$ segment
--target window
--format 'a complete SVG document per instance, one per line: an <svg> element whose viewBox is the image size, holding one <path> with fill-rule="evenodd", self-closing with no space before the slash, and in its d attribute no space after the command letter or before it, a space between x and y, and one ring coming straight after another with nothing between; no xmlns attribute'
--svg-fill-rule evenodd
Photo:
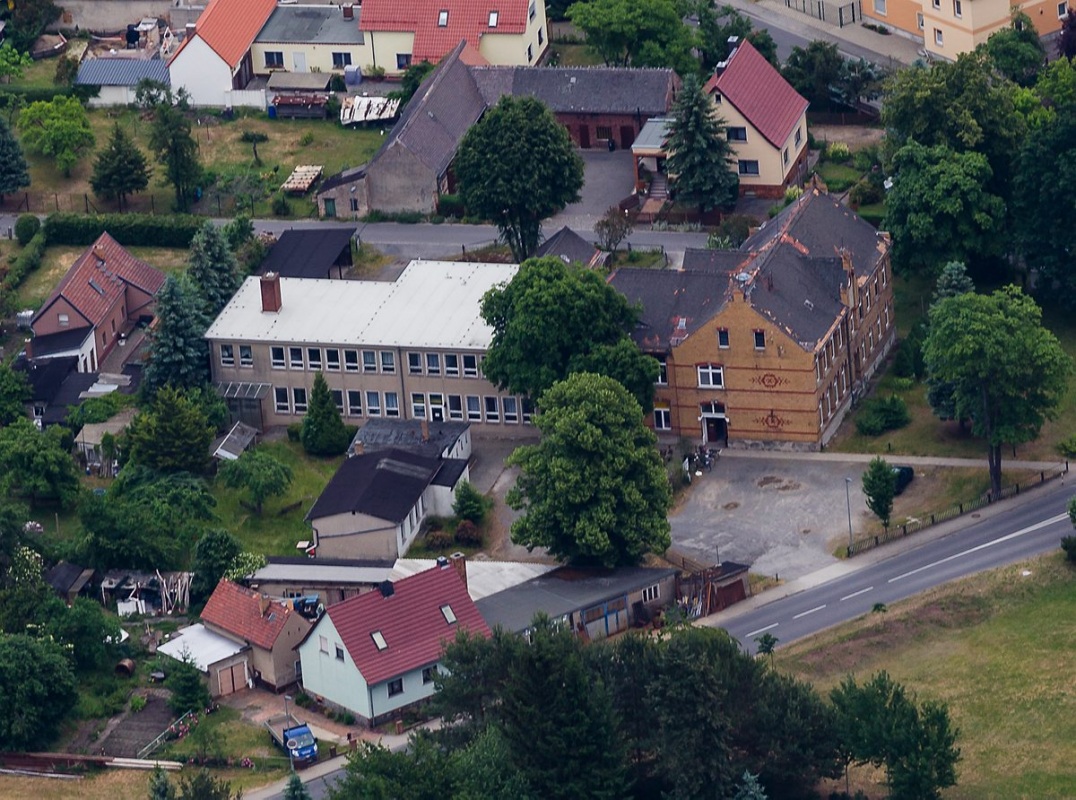
<svg viewBox="0 0 1076 800"><path fill-rule="evenodd" d="M759 175L759 162L756 160L740 160L738 163L738 173L741 175Z"/></svg>
<svg viewBox="0 0 1076 800"><path fill-rule="evenodd" d="M335 656L336 660L340 661L344 661L344 651L341 645L337 644L335 646Z"/></svg>
<svg viewBox="0 0 1076 800"><path fill-rule="evenodd" d="M531 45L528 45L527 50L527 58L528 62L532 61L533 59L533 49Z"/></svg>
<svg viewBox="0 0 1076 800"><path fill-rule="evenodd" d="M337 213L336 208L336 200L333 198L324 198L324 213L327 218L335 218Z"/></svg>
<svg viewBox="0 0 1076 800"><path fill-rule="evenodd" d="M953 0L953 13L956 18L962 18L962 4L961 0Z"/></svg>
<svg viewBox="0 0 1076 800"><path fill-rule="evenodd" d="M395 358L393 353L389 351L381 351L380 355L381 371L385 373L395 373Z"/></svg>
<svg viewBox="0 0 1076 800"><path fill-rule="evenodd" d="M518 400L514 397L506 397L502 399L502 406L504 421L507 423L514 423L518 422Z"/></svg>
<svg viewBox="0 0 1076 800"><path fill-rule="evenodd" d="M347 412L350 417L362 417L362 393L357 390L347 390L347 401L348 405Z"/></svg>
<svg viewBox="0 0 1076 800"><path fill-rule="evenodd" d="M303 352L302 348L298 347L289 347L289 365L291 369L300 370L304 369Z"/></svg>
<svg viewBox="0 0 1076 800"><path fill-rule="evenodd" d="M307 393L305 388L297 387L293 389L293 404L295 414L305 413L307 410Z"/></svg>
<svg viewBox="0 0 1076 800"><path fill-rule="evenodd" d="M271 364L273 369L284 369L286 365L285 358L285 351L283 347L277 346L273 346L271 349Z"/></svg>
<svg viewBox="0 0 1076 800"><path fill-rule="evenodd" d="M667 385L668 383L667 358L663 356L657 359L659 364L659 374L657 380L657 385Z"/></svg>
<svg viewBox="0 0 1076 800"><path fill-rule="evenodd" d="M240 345L239 349L240 367L252 367L254 362L253 361L252 347L249 345Z"/></svg>
<svg viewBox="0 0 1076 800"><path fill-rule="evenodd" d="M789 152L787 147L783 151L783 162L786 166L789 162Z"/></svg>
<svg viewBox="0 0 1076 800"><path fill-rule="evenodd" d="M362 351L362 371L366 373L372 373L377 371L376 353L372 351Z"/></svg>
<svg viewBox="0 0 1076 800"><path fill-rule="evenodd" d="M441 606L440 605L440 610L445 619L447 624L453 624L457 622L456 616L450 605L446 604Z"/></svg>
<svg viewBox="0 0 1076 800"><path fill-rule="evenodd" d="M471 421L482 421L481 411L480 398L476 396L467 396L466 400L467 408L467 418Z"/></svg>
<svg viewBox="0 0 1076 800"><path fill-rule="evenodd" d="M328 639L324 636L319 636L319 646L320 652L327 654L329 652L328 647Z"/></svg>
<svg viewBox="0 0 1076 800"><path fill-rule="evenodd" d="M529 19L533 20L536 15L536 0L531 0L529 6Z"/></svg>
<svg viewBox="0 0 1076 800"><path fill-rule="evenodd" d="M406 70L411 64L411 54L397 54L396 59L397 69L401 71Z"/></svg>
<svg viewBox="0 0 1076 800"><path fill-rule="evenodd" d="M333 348L335 349L326 349L325 353L326 361L326 368L330 371L340 371L340 350Z"/></svg>
<svg viewBox="0 0 1076 800"><path fill-rule="evenodd" d="M934 28L934 41L937 46L943 46L944 41L943 32L939 29Z"/></svg>
<svg viewBox="0 0 1076 800"><path fill-rule="evenodd" d="M478 373L477 364L477 355L463 355L463 365L464 375L467 377L476 377Z"/></svg>
<svg viewBox="0 0 1076 800"><path fill-rule="evenodd" d="M424 685L433 683L438 673L437 666L431 666L423 669L422 672L422 681Z"/></svg>
<svg viewBox="0 0 1076 800"><path fill-rule="evenodd" d="M434 421L444 421L444 395L437 393L430 393L428 397L428 404L430 411L430 419Z"/></svg>
<svg viewBox="0 0 1076 800"><path fill-rule="evenodd" d="M544 33L542 28L538 28L538 42L541 46L544 42Z"/></svg>
<svg viewBox="0 0 1076 800"><path fill-rule="evenodd" d="M454 377L459 375L459 357L455 354L444 354L444 367L445 375Z"/></svg>
<svg viewBox="0 0 1076 800"><path fill-rule="evenodd" d="M798 127L795 133L795 138L794 140L797 147L801 144L802 140L802 129Z"/></svg>
<svg viewBox="0 0 1076 800"><path fill-rule="evenodd" d="M289 396L287 388L283 387L277 387L274 389L275 409L276 413L281 414L286 414L290 412Z"/></svg>
<svg viewBox="0 0 1076 800"><path fill-rule="evenodd" d="M698 381L699 387L708 388L723 388L723 367L719 365L709 364L697 365Z"/></svg>
<svg viewBox="0 0 1076 800"><path fill-rule="evenodd" d="M426 399L424 393L411 393L412 417L414 419L426 419Z"/></svg>
<svg viewBox="0 0 1076 800"><path fill-rule="evenodd" d="M1058 3L1057 8L1058 19L1063 19L1067 17L1068 11L1067 12L1068 7L1067 0L1064 2Z"/></svg>
<svg viewBox="0 0 1076 800"><path fill-rule="evenodd" d="M530 424L533 413L533 403L529 398L525 397L522 400L522 419L524 424Z"/></svg>
<svg viewBox="0 0 1076 800"><path fill-rule="evenodd" d="M436 353L426 353L426 363L427 373L431 375L440 375L440 354Z"/></svg>
<svg viewBox="0 0 1076 800"><path fill-rule="evenodd" d="M875 13L883 16L887 15L887 4L886 0L874 0L873 6Z"/></svg>
<svg viewBox="0 0 1076 800"><path fill-rule="evenodd" d="M387 649L387 643L381 631L378 630L371 633L371 637L376 647L380 651Z"/></svg>
<svg viewBox="0 0 1076 800"><path fill-rule="evenodd" d="M492 28L496 28L498 23L499 13L496 11L490 11L488 18L488 27Z"/></svg>
<svg viewBox="0 0 1076 800"><path fill-rule="evenodd" d="M332 60L334 69L341 69L352 64L351 54L347 52L332 52Z"/></svg>
<svg viewBox="0 0 1076 800"><path fill-rule="evenodd" d="M388 682L387 688L389 697L397 696L403 693L403 678L398 678Z"/></svg>
<svg viewBox="0 0 1076 800"><path fill-rule="evenodd" d="M344 350L344 361L345 371L352 372L357 372L359 368L358 352L354 350Z"/></svg>
<svg viewBox="0 0 1076 800"><path fill-rule="evenodd" d="M447 27L449 14L448 10L440 10L438 16L438 27Z"/></svg>
<svg viewBox="0 0 1076 800"><path fill-rule="evenodd" d="M932 0L932 4L933 8L938 9L942 8L941 7L941 0Z"/></svg>
<svg viewBox="0 0 1076 800"><path fill-rule="evenodd" d="M342 414L344 413L344 404L343 391L339 389L330 389L330 393L333 401L338 411Z"/></svg>
<svg viewBox="0 0 1076 800"><path fill-rule="evenodd" d="M667 407L655 407L654 412L654 426L656 430L671 430L671 420L670 409Z"/></svg>
<svg viewBox="0 0 1076 800"><path fill-rule="evenodd" d="M307 357L309 369L313 371L320 371L322 367L322 356L320 348L307 348Z"/></svg>
<svg viewBox="0 0 1076 800"><path fill-rule="evenodd" d="M378 417L381 415L380 406L380 394L375 391L366 391L366 397L367 415L371 417Z"/></svg>
<svg viewBox="0 0 1076 800"><path fill-rule="evenodd" d="M264 57L266 68L275 69L282 69L284 65L283 51L266 51Z"/></svg>
<svg viewBox="0 0 1076 800"><path fill-rule="evenodd" d="M65 327L69 326L69 315L61 313L58 316L58 323L60 327Z"/></svg>
<svg viewBox="0 0 1076 800"><path fill-rule="evenodd" d="M762 330L756 330L753 332L754 338L754 345L755 349L765 349L765 332Z"/></svg>
<svg viewBox="0 0 1076 800"><path fill-rule="evenodd" d="M727 140L730 141L745 142L748 140L746 127L726 127Z"/></svg>
<svg viewBox="0 0 1076 800"><path fill-rule="evenodd" d="M916 12L916 21L918 30L923 31L925 24L924 15L920 12Z"/></svg>
<svg viewBox="0 0 1076 800"><path fill-rule="evenodd" d="M485 415L487 422L499 422L499 414L498 401L497 397L488 396L484 398L485 411Z"/></svg>
<svg viewBox="0 0 1076 800"><path fill-rule="evenodd" d="M410 374L422 374L422 361L420 353L412 352L407 353L408 365L408 370Z"/></svg>
<svg viewBox="0 0 1076 800"><path fill-rule="evenodd" d="M727 328L720 328L718 331L718 346L722 349L728 349L730 346L729 332Z"/></svg>
<svg viewBox="0 0 1076 800"><path fill-rule="evenodd" d="M456 395L449 395L448 398L449 418L453 420L461 420L463 417L462 396Z"/></svg>
<svg viewBox="0 0 1076 800"><path fill-rule="evenodd" d="M596 128L596 138L599 140L608 140L612 139L612 127L599 125Z"/></svg>
<svg viewBox="0 0 1076 800"><path fill-rule="evenodd" d="M654 602L660 598L660 587L658 583L647 587L642 590L642 598L643 602Z"/></svg>
<svg viewBox="0 0 1076 800"><path fill-rule="evenodd" d="M349 210L353 212L359 212L359 203L358 199L353 196L349 197Z"/></svg>
<svg viewBox="0 0 1076 800"><path fill-rule="evenodd" d="M385 417L398 418L400 417L399 399L398 393L394 392L386 392L384 396L385 402Z"/></svg>
<svg viewBox="0 0 1076 800"><path fill-rule="evenodd" d="M222 366L234 366L235 362L233 345L229 344L222 344L220 347L220 362Z"/></svg>

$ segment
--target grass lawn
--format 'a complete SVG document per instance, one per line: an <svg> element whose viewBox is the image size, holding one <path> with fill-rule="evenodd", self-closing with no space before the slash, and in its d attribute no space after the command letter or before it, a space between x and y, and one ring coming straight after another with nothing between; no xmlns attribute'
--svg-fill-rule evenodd
<svg viewBox="0 0 1076 800"><path fill-rule="evenodd" d="M1073 621L1076 617L1075 570L1058 554L972 577L890 607L886 614L872 614L776 652L776 668L811 682L824 693L850 673L862 680L883 669L922 698L945 701L961 734L958 742L964 759L958 764L958 786L944 793L951 800L990 798L1069 798L1076 783L1076 701L1070 682L1076 671L1076 649L1072 645ZM884 796L868 770L853 770L853 789L862 788L871 798Z"/></svg>
<svg viewBox="0 0 1076 800"><path fill-rule="evenodd" d="M142 798L148 796L150 770L112 769L93 773L78 781L10 776L0 776L0 796L13 800L115 800L119 798ZM240 789L247 791L274 782L287 774L285 769L264 769L260 765L255 769L215 769L211 772L215 778L227 780L233 791ZM179 772L168 773L171 784L176 787L182 779L194 775L193 767Z"/></svg>
<svg viewBox="0 0 1076 800"><path fill-rule="evenodd" d="M851 166L827 161L822 161L816 166L815 170L826 184L831 193L839 193L848 189L862 178L862 172Z"/></svg>
<svg viewBox="0 0 1076 800"><path fill-rule="evenodd" d="M551 43L550 47L551 53L556 53L559 58L558 65L563 67L574 66L600 66L605 64L601 56L584 44Z"/></svg>

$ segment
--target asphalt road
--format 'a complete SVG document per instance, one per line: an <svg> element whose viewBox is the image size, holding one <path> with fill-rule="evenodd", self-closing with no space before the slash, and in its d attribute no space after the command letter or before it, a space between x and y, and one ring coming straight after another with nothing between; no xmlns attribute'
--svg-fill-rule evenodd
<svg viewBox="0 0 1076 800"><path fill-rule="evenodd" d="M1035 556L1058 548L1060 538L1073 529L1065 510L1073 489L1062 485L1055 488L1039 490L1034 502L1013 506L956 533L901 553L822 584L774 601L742 614L718 615L712 624L727 629L750 652L754 652L758 635L769 633L786 644L870 612L876 603L890 604L953 580Z"/></svg>

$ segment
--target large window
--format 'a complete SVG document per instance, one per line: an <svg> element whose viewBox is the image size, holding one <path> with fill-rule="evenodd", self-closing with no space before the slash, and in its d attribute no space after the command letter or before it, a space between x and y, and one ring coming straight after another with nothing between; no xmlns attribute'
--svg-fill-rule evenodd
<svg viewBox="0 0 1076 800"><path fill-rule="evenodd" d="M342 69L352 64L351 54L348 52L332 52L333 69Z"/></svg>
<svg viewBox="0 0 1076 800"><path fill-rule="evenodd" d="M395 355L390 351L381 351L380 355L381 371L385 373L395 373Z"/></svg>
<svg viewBox="0 0 1076 800"><path fill-rule="evenodd" d="M381 417L380 394L375 391L366 391L366 399L367 415L370 417Z"/></svg>
<svg viewBox="0 0 1076 800"><path fill-rule="evenodd" d="M308 366L311 371L320 371L322 367L322 354L320 348L308 348L307 351Z"/></svg>
<svg viewBox="0 0 1076 800"><path fill-rule="evenodd" d="M698 381L699 388L723 388L723 366L712 364L697 365Z"/></svg>
<svg viewBox="0 0 1076 800"><path fill-rule="evenodd" d="M348 407L347 412L350 417L362 417L362 395L361 391L355 390L347 390Z"/></svg>
<svg viewBox="0 0 1076 800"><path fill-rule="evenodd" d="M285 351L284 347L278 346L273 346L271 349L271 364L273 369L284 369L286 365L285 358Z"/></svg>
<svg viewBox="0 0 1076 800"><path fill-rule="evenodd" d="M426 419L426 399L424 393L411 393L412 417L414 419Z"/></svg>
<svg viewBox="0 0 1076 800"><path fill-rule="evenodd" d="M358 351L352 350L344 350L344 358L345 370L349 372L357 372L359 369Z"/></svg>
<svg viewBox="0 0 1076 800"><path fill-rule="evenodd" d="M373 351L362 351L362 363L363 367L362 371L366 373L372 373L377 372L377 366L376 353Z"/></svg>
<svg viewBox="0 0 1076 800"><path fill-rule="evenodd" d="M399 398L397 392L386 392L384 396L385 402L385 416L392 418L400 418Z"/></svg>
<svg viewBox="0 0 1076 800"><path fill-rule="evenodd" d="M235 365L234 348L232 344L222 344L220 347L220 362L222 366L231 367Z"/></svg>
<svg viewBox="0 0 1076 800"><path fill-rule="evenodd" d="M738 173L741 175L756 176L760 174L759 162L756 160L740 160L738 163Z"/></svg>
<svg viewBox="0 0 1076 800"><path fill-rule="evenodd" d="M477 356L465 354L463 357L463 364L464 376L469 377L476 377L478 373Z"/></svg>
<svg viewBox="0 0 1076 800"><path fill-rule="evenodd" d="M747 131L747 127L728 127L726 129L728 141L745 142L748 140Z"/></svg>
<svg viewBox="0 0 1076 800"><path fill-rule="evenodd" d="M326 369L330 371L340 371L340 351L337 349L331 348L325 350L326 365Z"/></svg>
<svg viewBox="0 0 1076 800"><path fill-rule="evenodd" d="M467 396L466 400L467 408L467 416L469 421L476 421L480 422L482 420L480 398L477 396Z"/></svg>
<svg viewBox="0 0 1076 800"><path fill-rule="evenodd" d="M290 412L290 407L288 389L285 387L277 387L274 389L275 409L276 413L281 414L286 414Z"/></svg>
<svg viewBox="0 0 1076 800"><path fill-rule="evenodd" d="M654 412L654 426L656 430L671 430L671 416L669 407L655 407Z"/></svg>
<svg viewBox="0 0 1076 800"><path fill-rule="evenodd" d="M667 359L664 355L663 357L656 358L659 364L659 373L657 381L658 385L668 385Z"/></svg>
<svg viewBox="0 0 1076 800"><path fill-rule="evenodd" d="M293 389L293 404L295 413L299 414L307 412L307 392L305 388L297 387Z"/></svg>
<svg viewBox="0 0 1076 800"><path fill-rule="evenodd" d="M463 419L463 413L462 396L456 395L449 395L448 398L449 418L453 420L459 420Z"/></svg>
<svg viewBox="0 0 1076 800"><path fill-rule="evenodd" d="M459 363L459 356L456 354L444 354L444 367L445 375L454 377L459 376L460 372Z"/></svg>
<svg viewBox="0 0 1076 800"><path fill-rule="evenodd" d="M271 69L282 69L284 66L284 59L282 51L266 51L264 57L265 67Z"/></svg>
<svg viewBox="0 0 1076 800"><path fill-rule="evenodd" d="M240 367L252 367L254 363L252 349L251 345L239 345L239 351Z"/></svg>
<svg viewBox="0 0 1076 800"><path fill-rule="evenodd" d="M289 347L289 365L292 370L300 370L304 369L303 350L301 347Z"/></svg>
<svg viewBox="0 0 1076 800"><path fill-rule="evenodd" d="M422 374L422 358L420 353L414 352L407 352L408 370L410 374Z"/></svg>
<svg viewBox="0 0 1076 800"><path fill-rule="evenodd" d="M499 409L498 398L494 396L488 396L484 398L486 422L499 422Z"/></svg>

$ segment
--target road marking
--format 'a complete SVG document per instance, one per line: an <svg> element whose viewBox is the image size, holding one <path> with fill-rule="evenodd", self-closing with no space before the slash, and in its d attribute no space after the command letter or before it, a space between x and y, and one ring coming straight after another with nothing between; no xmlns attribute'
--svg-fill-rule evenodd
<svg viewBox="0 0 1076 800"><path fill-rule="evenodd" d="M840 598L842 602L861 595L872 590L875 587L871 586Z"/></svg>
<svg viewBox="0 0 1076 800"><path fill-rule="evenodd" d="M793 620L798 619L826 608L825 604L819 606L809 610L793 616Z"/></svg>
<svg viewBox="0 0 1076 800"><path fill-rule="evenodd" d="M746 634L746 638L751 638L759 634L769 630L778 626L779 623L774 623L769 625L752 632Z"/></svg>
<svg viewBox="0 0 1076 800"><path fill-rule="evenodd" d="M923 571L973 553L1049 526L1069 518L1066 512L1023 529L999 538L982 544L907 572L889 579L887 583L892 583L919 573Z"/></svg>

